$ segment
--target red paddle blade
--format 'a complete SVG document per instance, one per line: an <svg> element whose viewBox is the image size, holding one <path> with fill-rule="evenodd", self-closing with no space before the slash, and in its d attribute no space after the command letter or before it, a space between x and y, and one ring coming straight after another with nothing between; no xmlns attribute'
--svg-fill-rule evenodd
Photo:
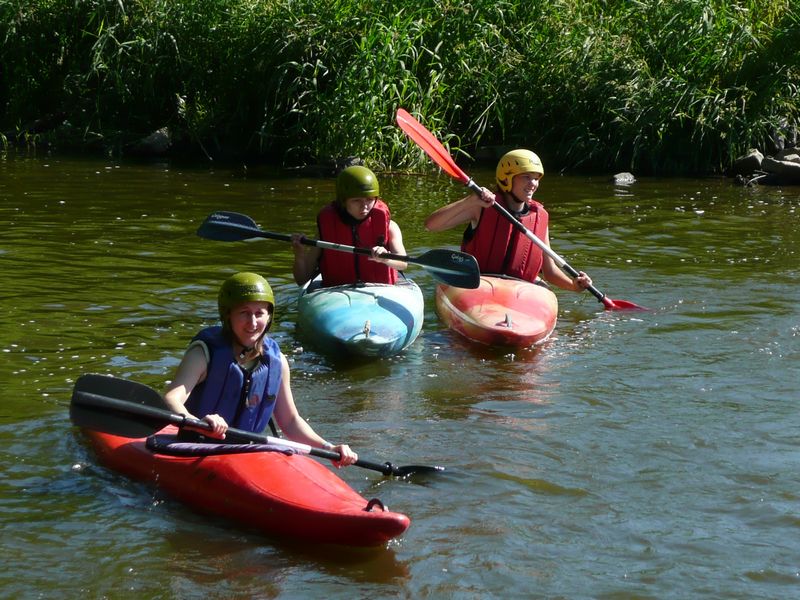
<svg viewBox="0 0 800 600"><path fill-rule="evenodd" d="M470 179L457 165L443 145L420 123L404 109L399 108L396 117L397 124L417 145L421 147L430 158L451 176L466 184Z"/></svg>
<svg viewBox="0 0 800 600"><path fill-rule="evenodd" d="M606 310L629 310L648 311L649 309L628 301L613 299L606 297L604 297L602 301Z"/></svg>

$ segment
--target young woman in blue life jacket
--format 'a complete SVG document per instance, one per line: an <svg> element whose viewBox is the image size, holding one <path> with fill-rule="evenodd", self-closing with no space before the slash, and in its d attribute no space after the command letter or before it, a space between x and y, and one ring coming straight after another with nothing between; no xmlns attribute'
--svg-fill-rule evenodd
<svg viewBox="0 0 800 600"><path fill-rule="evenodd" d="M435 211L424 221L427 231L441 231L466 224L461 249L475 255L482 273L506 275L533 282L540 275L548 282L562 289L579 292L591 285L591 278L582 271L574 280L561 270L550 257L518 230L498 211L492 208L494 201L499 203L549 247L549 216L543 205L532 198L545 172L538 155L528 150L518 149L506 153L500 160L496 168L497 191L493 193L484 187L480 196L474 193Z"/></svg>
<svg viewBox="0 0 800 600"><path fill-rule="evenodd" d="M377 178L371 170L362 166L354 166L344 169L336 178L336 200L324 207L317 216L319 238L324 241L371 249L371 255L351 254L301 244L302 234L293 235L294 262L293 273L296 284L303 285L321 272L323 287L361 283L382 283L393 284L397 281L398 271L404 270L408 263L380 258L385 253L406 254L401 231L381 197Z"/></svg>
<svg viewBox="0 0 800 600"><path fill-rule="evenodd" d="M212 430L202 432L211 437L223 439L229 426L260 433L273 417L286 437L294 441L338 452L341 457L336 466L351 465L358 458L347 444L332 444L324 440L298 413L290 386L290 372L288 362L275 341L267 335L274 315L274 294L267 280L254 273L237 273L226 280L221 286L218 297L219 314L222 325L201 330L191 342L164 396L169 409L176 413L202 419L211 425Z"/></svg>

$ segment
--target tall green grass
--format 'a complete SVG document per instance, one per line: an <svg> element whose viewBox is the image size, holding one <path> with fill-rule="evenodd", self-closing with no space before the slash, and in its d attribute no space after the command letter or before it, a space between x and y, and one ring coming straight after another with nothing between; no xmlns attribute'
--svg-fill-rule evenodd
<svg viewBox="0 0 800 600"><path fill-rule="evenodd" d="M430 163L393 123L397 107L411 111L459 156L475 155L481 147L527 146L541 154L548 169L607 169L657 173L719 172L750 147L763 147L775 130L798 125L800 8L791 0L593 0L413 0L390 3L374 0L0 0L0 131L12 140L37 139L61 146L74 142L123 153L127 143L167 124L173 130L177 149L216 158L234 157L293 165L356 154L377 168L413 169ZM64 126L31 137L32 124L46 117Z"/></svg>

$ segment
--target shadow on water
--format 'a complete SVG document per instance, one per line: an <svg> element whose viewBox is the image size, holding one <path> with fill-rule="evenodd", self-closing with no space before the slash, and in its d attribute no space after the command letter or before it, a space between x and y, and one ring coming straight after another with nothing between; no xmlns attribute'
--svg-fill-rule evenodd
<svg viewBox="0 0 800 600"><path fill-rule="evenodd" d="M408 576L408 568L397 556L392 547L370 548L353 548L342 546L318 544L305 544L282 539L275 539L241 533L224 533L225 524L211 521L209 525L204 524L196 530L186 530L167 535L164 540L171 551L170 568L205 583L213 583L221 578L243 581L253 579L268 582L282 581L282 571L313 563L326 577L333 576L352 583L372 582L388 584ZM198 572L194 566L200 557L206 566L203 572ZM209 532L212 525L217 530L223 533ZM210 535L213 541L213 548L208 547Z"/></svg>

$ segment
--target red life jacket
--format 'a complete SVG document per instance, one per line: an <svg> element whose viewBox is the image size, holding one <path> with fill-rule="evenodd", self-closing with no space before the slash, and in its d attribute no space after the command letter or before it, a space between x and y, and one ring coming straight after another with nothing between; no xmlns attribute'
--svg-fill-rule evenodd
<svg viewBox="0 0 800 600"><path fill-rule="evenodd" d="M317 219L321 240L336 243L361 247L387 246L389 239L389 225L391 218L389 207L379 198L366 218L362 221L358 221L332 203L324 207L320 212ZM397 280L397 271L382 263L369 260L367 256L359 254L346 255L339 251L327 250L323 249L319 264L324 287L362 283L381 283L394 284Z"/></svg>
<svg viewBox="0 0 800 600"><path fill-rule="evenodd" d="M502 274L533 282L541 271L543 263L543 251L511 224L509 220L493 208L484 208L482 212L476 230L468 228L463 238L461 250L475 256L482 273L495 274ZM546 239L549 218L547 212L539 202L533 200L527 204L529 208L527 214L517 217L520 222L542 241Z"/></svg>

